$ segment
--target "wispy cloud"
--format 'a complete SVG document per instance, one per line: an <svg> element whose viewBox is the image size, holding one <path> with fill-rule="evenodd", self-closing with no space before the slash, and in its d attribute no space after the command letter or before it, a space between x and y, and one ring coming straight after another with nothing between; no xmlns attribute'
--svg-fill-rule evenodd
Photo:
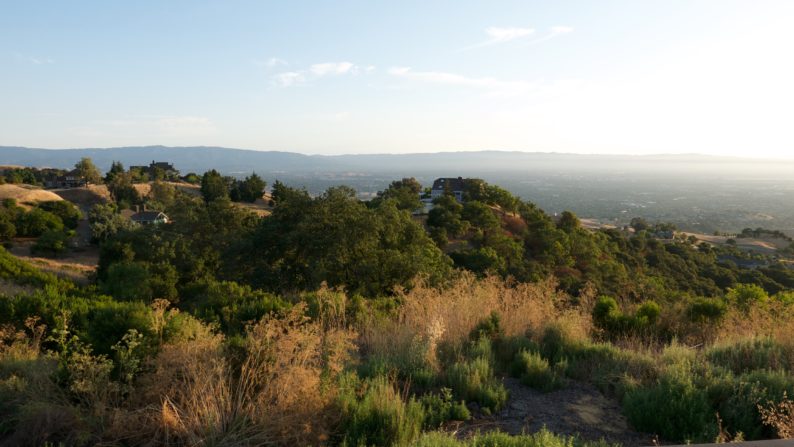
<svg viewBox="0 0 794 447"><path fill-rule="evenodd" d="M408 67L394 67L389 70L390 75L414 81L482 89L495 94L519 94L531 91L537 84L525 81L505 81L490 77L476 78L453 73L434 71L415 71Z"/></svg>
<svg viewBox="0 0 794 447"><path fill-rule="evenodd" d="M47 57L29 56L23 56L17 53L17 59L36 65L43 65L54 64L55 60L51 58Z"/></svg>
<svg viewBox="0 0 794 447"><path fill-rule="evenodd" d="M344 61L340 62L330 62L313 64L305 69L278 73L272 76L271 79L275 85L282 87L289 87L305 83L314 80L329 76L356 75L363 73L370 73L375 70L374 66L361 67L350 62Z"/></svg>
<svg viewBox="0 0 794 447"><path fill-rule="evenodd" d="M271 68L279 66L284 66L289 65L287 61L276 57L272 57L266 62L266 66Z"/></svg>
<svg viewBox="0 0 794 447"><path fill-rule="evenodd" d="M290 64L286 60L276 57L271 57L265 60L255 59L251 59L251 63L257 66L261 67L265 67L271 69L283 66L287 66Z"/></svg>
<svg viewBox="0 0 794 447"><path fill-rule="evenodd" d="M479 48L501 43L504 43L520 39L525 39L533 34L535 30L531 28L509 27L489 27L484 30L488 38L488 39L460 50L463 51Z"/></svg>
<svg viewBox="0 0 794 447"><path fill-rule="evenodd" d="M575 30L571 27L567 26L555 26L550 28L548 32L544 35L536 39L529 41L526 45L532 45L546 41L557 37L565 34L569 34Z"/></svg>

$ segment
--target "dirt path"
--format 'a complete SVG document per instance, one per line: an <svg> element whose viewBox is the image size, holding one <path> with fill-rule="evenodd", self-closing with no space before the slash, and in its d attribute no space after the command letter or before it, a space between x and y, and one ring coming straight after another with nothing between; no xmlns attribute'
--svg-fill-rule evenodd
<svg viewBox="0 0 794 447"><path fill-rule="evenodd" d="M618 443L628 447L653 445L653 436L639 433L630 429L618 403L606 397L591 385L572 381L563 389L548 393L542 393L523 385L515 378L505 378L504 383L510 394L510 399L502 411L491 417L477 420L460 428L459 433L464 436L478 431L483 432L497 429L512 434L533 433L544 427L557 434L578 435L585 440L597 440L604 439L609 442Z"/></svg>

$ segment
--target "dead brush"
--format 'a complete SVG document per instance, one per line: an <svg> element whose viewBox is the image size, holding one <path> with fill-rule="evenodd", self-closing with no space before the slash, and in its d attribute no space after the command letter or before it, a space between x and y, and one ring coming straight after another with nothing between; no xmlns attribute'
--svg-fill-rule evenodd
<svg viewBox="0 0 794 447"><path fill-rule="evenodd" d="M579 311L567 304L568 297L558 292L555 279L549 279L542 282L513 284L495 277L478 279L472 274L465 273L455 282L442 290L421 283L409 292L403 292L400 297L404 304L400 310L399 323L417 335L432 334L433 344L446 343L456 344L466 340L473 329L481 320L493 312L500 315L500 326L505 336L523 335L527 333L540 333L547 323L553 320L563 318L582 326L584 332L589 331L589 316L581 320Z"/></svg>
<svg viewBox="0 0 794 447"><path fill-rule="evenodd" d="M772 402L768 402L765 406L760 404L757 406L759 413L764 424L775 429L780 439L794 439L794 401L788 398L787 394L785 391L780 402L776 403Z"/></svg>
<svg viewBox="0 0 794 447"><path fill-rule="evenodd" d="M159 445L173 444L268 445L315 445L328 438L338 421L338 415L331 409L336 395L335 379L352 352L355 333L337 325L337 321L311 320L305 316L305 306L299 304L282 317L272 315L248 327L244 345L245 355L238 367L226 355L222 336L214 335L173 345L166 345L151 365L152 371L141 378L139 386L143 392L136 405L141 411L133 412L143 429L118 433L119 438Z"/></svg>

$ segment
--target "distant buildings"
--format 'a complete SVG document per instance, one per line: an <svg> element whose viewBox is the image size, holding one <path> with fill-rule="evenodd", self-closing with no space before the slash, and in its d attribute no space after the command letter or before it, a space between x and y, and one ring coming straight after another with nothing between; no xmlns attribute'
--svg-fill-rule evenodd
<svg viewBox="0 0 794 447"><path fill-rule="evenodd" d="M88 185L87 179L81 175L79 170L75 169L65 173L62 175L54 174L47 178L44 183L46 188L71 188L84 187Z"/></svg>
<svg viewBox="0 0 794 447"><path fill-rule="evenodd" d="M153 225L166 224L170 222L170 220L164 212L155 210L147 210L145 204L142 211L137 205L134 210L124 210L121 212L122 216L126 217L136 223L143 225Z"/></svg>
<svg viewBox="0 0 794 447"><path fill-rule="evenodd" d="M463 198L465 187L465 180L461 177L456 178L439 178L434 181L431 191L431 200L443 196L448 192L454 196L458 202L463 202Z"/></svg>

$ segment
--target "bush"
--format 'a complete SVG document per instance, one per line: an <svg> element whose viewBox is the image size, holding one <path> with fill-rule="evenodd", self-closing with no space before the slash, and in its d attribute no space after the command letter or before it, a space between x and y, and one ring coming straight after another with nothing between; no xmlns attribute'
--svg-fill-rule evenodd
<svg viewBox="0 0 794 447"><path fill-rule="evenodd" d="M42 210L49 212L59 217L67 229L76 229L78 225L78 221L82 218L82 214L78 208L73 204L65 200L60 200L58 201L48 201L39 203L37 207Z"/></svg>
<svg viewBox="0 0 794 447"><path fill-rule="evenodd" d="M15 224L17 235L28 237L38 237L48 230L57 231L63 231L64 225L59 217L51 213L38 208L35 208L28 212L19 214Z"/></svg>
<svg viewBox="0 0 794 447"><path fill-rule="evenodd" d="M446 374L447 382L458 397L467 401L475 401L487 412L496 412L507 402L508 394L502 383L495 377L489 360L484 357L478 357L473 360L464 360L451 365Z"/></svg>
<svg viewBox="0 0 794 447"><path fill-rule="evenodd" d="M390 382L381 376L366 383L366 389L361 399L357 399L349 394L343 396L342 406L345 413L345 434L343 445L352 447L365 446L409 446L419 435L425 418L422 405L412 398L405 402Z"/></svg>
<svg viewBox="0 0 794 447"><path fill-rule="evenodd" d="M639 387L628 392L623 400L624 411L633 427L641 431L657 434L668 440L683 441L696 441L711 442L717 437L718 429L715 414L709 401L707 391L696 385L693 379L693 373L687 364L671 366L655 384L648 387Z"/></svg>
<svg viewBox="0 0 794 447"><path fill-rule="evenodd" d="M36 242L31 248L32 253L38 255L45 255L56 256L66 251L70 235L60 231L47 230L38 238Z"/></svg>
<svg viewBox="0 0 794 447"><path fill-rule="evenodd" d="M454 402L452 399L452 390L448 388L442 388L438 394L434 393L427 394L421 397L420 402L423 408L425 418L423 425L425 429L437 429L445 422L452 420L457 421L465 421L471 419L471 414L463 401Z"/></svg>
<svg viewBox="0 0 794 447"><path fill-rule="evenodd" d="M554 371L550 366L547 360L542 358L539 353L533 352L521 351L515 358L511 367L511 374L516 377L520 378L521 382L525 385L544 392L549 392L561 388L564 384L563 374L565 362L556 363Z"/></svg>
<svg viewBox="0 0 794 447"><path fill-rule="evenodd" d="M699 322L701 323L708 322L712 323L720 321L724 316L727 311L727 306L723 300L718 298L696 298L690 303L688 312L690 319L694 322Z"/></svg>
<svg viewBox="0 0 794 447"><path fill-rule="evenodd" d="M794 373L794 344L788 344L784 345L770 338L755 338L747 340L743 340L730 344L717 345L709 349L706 353L706 357L710 363L728 369L737 375L755 370L783 370Z"/></svg>
<svg viewBox="0 0 794 447"><path fill-rule="evenodd" d="M781 371L756 371L740 375L727 374L714 378L707 378L702 387L707 390L714 408L713 412L718 412L725 426L736 432L741 432L746 439L768 439L775 435L773 427L765 427L762 416L758 408L760 404L768 405L782 402L785 396L794 392L794 378Z"/></svg>
<svg viewBox="0 0 794 447"><path fill-rule="evenodd" d="M567 437L554 434L544 428L537 433L513 436L508 434L496 431L476 435L470 438L459 440L452 434L441 433L437 432L424 434L413 446L418 447L617 447L604 441L587 442L571 437Z"/></svg>
<svg viewBox="0 0 794 447"><path fill-rule="evenodd" d="M493 340L499 338L502 332L500 324L500 317L497 312L493 311L488 317L480 321L472 330L469 336L470 340L478 340L482 338L487 338Z"/></svg>

